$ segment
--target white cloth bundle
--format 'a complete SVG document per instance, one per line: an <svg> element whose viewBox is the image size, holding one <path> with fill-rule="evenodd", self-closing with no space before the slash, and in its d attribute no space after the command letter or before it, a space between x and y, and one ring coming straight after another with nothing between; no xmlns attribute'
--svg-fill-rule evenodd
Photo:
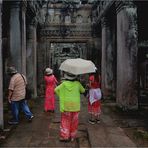
<svg viewBox="0 0 148 148"><path fill-rule="evenodd" d="M101 99L102 95L101 93L101 89L99 88L95 88L97 89L90 89L89 92L89 98L90 104L92 104L96 101Z"/></svg>

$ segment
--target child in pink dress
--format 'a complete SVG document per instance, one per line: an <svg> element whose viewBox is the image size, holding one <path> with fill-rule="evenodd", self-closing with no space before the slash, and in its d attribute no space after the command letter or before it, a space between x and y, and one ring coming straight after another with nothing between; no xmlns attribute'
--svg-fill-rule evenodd
<svg viewBox="0 0 148 148"><path fill-rule="evenodd" d="M100 123L101 106L101 104L100 100L102 96L101 93L101 88L100 90L101 85L100 81L100 77L97 71L95 74L94 72L91 76L90 74L89 81L89 88L88 103L88 112L90 115L89 123L93 124L98 123Z"/></svg>
<svg viewBox="0 0 148 148"><path fill-rule="evenodd" d="M56 86L57 82L57 80L55 76L53 74L53 70L49 68L46 68L45 73L44 79L45 81L45 88L46 86L45 90L45 94L44 107L44 111L49 112L54 112L55 108L55 99L54 90Z"/></svg>

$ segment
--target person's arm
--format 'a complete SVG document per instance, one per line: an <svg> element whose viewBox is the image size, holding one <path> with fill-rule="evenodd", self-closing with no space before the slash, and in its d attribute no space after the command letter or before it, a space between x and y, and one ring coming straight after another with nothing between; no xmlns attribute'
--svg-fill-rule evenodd
<svg viewBox="0 0 148 148"><path fill-rule="evenodd" d="M58 83L58 82L55 76L54 75L55 87L56 87Z"/></svg>
<svg viewBox="0 0 148 148"><path fill-rule="evenodd" d="M80 93L84 93L85 91L85 90L81 83L80 84Z"/></svg>
<svg viewBox="0 0 148 148"><path fill-rule="evenodd" d="M55 76L55 83L58 84L57 78Z"/></svg>
<svg viewBox="0 0 148 148"><path fill-rule="evenodd" d="M9 89L8 92L8 102L11 103L11 99L13 92L14 91Z"/></svg>
<svg viewBox="0 0 148 148"><path fill-rule="evenodd" d="M28 84L26 76L22 75L24 76L26 85Z"/></svg>
<svg viewBox="0 0 148 148"><path fill-rule="evenodd" d="M15 82L15 79L12 77L9 84L8 91L8 102L11 103L11 100L14 88L15 84L14 86Z"/></svg>
<svg viewBox="0 0 148 148"><path fill-rule="evenodd" d="M59 97L60 88L62 87L61 84L57 86L54 90L54 91Z"/></svg>

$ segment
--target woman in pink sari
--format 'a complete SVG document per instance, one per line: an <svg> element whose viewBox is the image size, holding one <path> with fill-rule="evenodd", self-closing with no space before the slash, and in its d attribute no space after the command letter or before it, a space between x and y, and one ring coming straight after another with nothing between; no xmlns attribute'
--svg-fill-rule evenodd
<svg viewBox="0 0 148 148"><path fill-rule="evenodd" d="M55 108L55 99L54 90L56 86L57 82L57 80L55 76L53 74L53 70L49 68L46 68L45 73L44 79L45 81L45 88L46 86L45 91L45 96L44 107L44 111L47 112L54 112Z"/></svg>

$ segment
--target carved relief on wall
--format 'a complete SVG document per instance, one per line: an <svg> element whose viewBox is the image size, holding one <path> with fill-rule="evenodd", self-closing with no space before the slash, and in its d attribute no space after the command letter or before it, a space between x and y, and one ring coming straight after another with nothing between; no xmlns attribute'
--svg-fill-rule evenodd
<svg viewBox="0 0 148 148"><path fill-rule="evenodd" d="M81 23L83 22L83 18L82 15L77 15L76 18L76 23L80 24Z"/></svg>
<svg viewBox="0 0 148 148"><path fill-rule="evenodd" d="M52 46L54 51L54 56L57 57L79 57L80 56L80 52L78 48L79 48L76 43L52 43L52 44L51 48Z"/></svg>
<svg viewBox="0 0 148 148"><path fill-rule="evenodd" d="M54 22L54 9L49 9L48 12L49 20L47 21L51 22Z"/></svg>
<svg viewBox="0 0 148 148"><path fill-rule="evenodd" d="M54 18L54 22L56 23L60 23L60 14L56 14Z"/></svg>
<svg viewBox="0 0 148 148"><path fill-rule="evenodd" d="M61 38L62 37L81 37L85 38L84 37L86 38L91 37L91 33L92 34L90 29L89 28L87 29L87 26L83 27L85 26L78 26L77 29L78 30L68 27L70 26L62 26L61 24L60 29L56 30L58 29L52 30L41 30L40 35L40 36L57 37ZM88 30L83 30L81 29L86 29Z"/></svg>
<svg viewBox="0 0 148 148"><path fill-rule="evenodd" d="M69 58L86 58L86 43L51 43L50 50L51 56L52 54L51 60L52 62L51 63L53 68L55 72L55 74L58 78L60 74L59 68L60 64L65 60Z"/></svg>
<svg viewBox="0 0 148 148"><path fill-rule="evenodd" d="M70 24L71 22L71 16L70 15L66 15L65 18L65 24Z"/></svg>
<svg viewBox="0 0 148 148"><path fill-rule="evenodd" d="M91 23L91 16L88 16L87 19L87 23Z"/></svg>
<svg viewBox="0 0 148 148"><path fill-rule="evenodd" d="M86 49L86 43L51 43L51 47L50 49L54 58L53 59L53 64L57 63L56 60L60 61L58 63L58 64L62 63L60 62L68 58L75 58L82 57L84 58L86 54L85 55Z"/></svg>

